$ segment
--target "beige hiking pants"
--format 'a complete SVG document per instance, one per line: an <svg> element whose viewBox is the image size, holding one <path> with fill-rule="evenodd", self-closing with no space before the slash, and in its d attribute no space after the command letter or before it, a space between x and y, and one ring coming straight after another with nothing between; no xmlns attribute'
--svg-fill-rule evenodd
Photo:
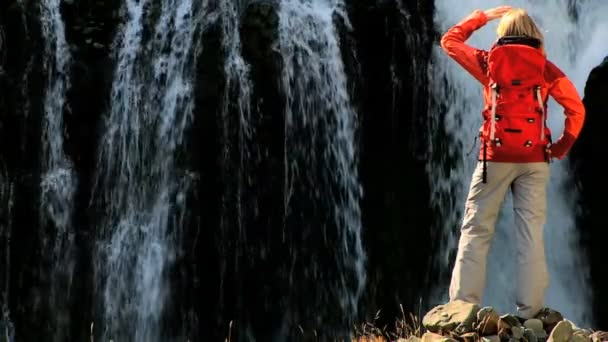
<svg viewBox="0 0 608 342"><path fill-rule="evenodd" d="M514 234L516 238L518 270L516 287L516 303L518 311L517 315L526 318L532 317L543 307L545 291L548 285L548 275L544 253L543 232L546 210L546 187L549 177L549 164L544 162L536 163L511 163L487 162L487 184L482 182L483 163L479 162L473 175L466 204L457 254L449 291L450 301L458 299L473 303L479 304L485 287L487 255L495 230L495 225L499 211L508 190L512 191L515 229Z"/></svg>

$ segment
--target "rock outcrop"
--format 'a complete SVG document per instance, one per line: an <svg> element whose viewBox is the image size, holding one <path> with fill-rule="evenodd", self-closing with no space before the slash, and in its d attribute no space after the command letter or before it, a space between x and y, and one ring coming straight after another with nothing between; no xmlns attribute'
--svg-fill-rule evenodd
<svg viewBox="0 0 608 342"><path fill-rule="evenodd" d="M499 315L493 307L480 308L476 305L460 301L456 301L437 306L428 312L423 318L422 323L426 331L422 337L422 341L479 341L496 342L500 341L551 342L598 342L605 341L608 336L608 332L598 331L577 327L574 323L563 317L561 313L550 308L543 308L534 318L526 319L510 314Z"/></svg>

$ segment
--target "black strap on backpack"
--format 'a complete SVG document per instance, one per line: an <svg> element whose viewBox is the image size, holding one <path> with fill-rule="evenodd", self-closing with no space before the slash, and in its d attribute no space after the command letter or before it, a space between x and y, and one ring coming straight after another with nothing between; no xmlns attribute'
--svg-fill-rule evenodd
<svg viewBox="0 0 608 342"><path fill-rule="evenodd" d="M505 45L514 44L526 45L538 49L542 44L541 40L532 37L524 36L504 36L497 40L496 45L497 46Z"/></svg>
<svg viewBox="0 0 608 342"><path fill-rule="evenodd" d="M484 138L483 141L483 161L482 169L483 167L482 174L482 183L485 184L487 183L487 144Z"/></svg>

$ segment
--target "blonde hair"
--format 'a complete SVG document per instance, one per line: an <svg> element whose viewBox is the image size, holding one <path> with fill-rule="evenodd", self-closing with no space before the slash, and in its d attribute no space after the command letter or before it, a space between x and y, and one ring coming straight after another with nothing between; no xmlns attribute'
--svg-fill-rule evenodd
<svg viewBox="0 0 608 342"><path fill-rule="evenodd" d="M501 19L497 28L497 33L499 38L506 36L524 36L540 40L542 51L544 44L544 38L542 32L531 17L528 15L527 11L521 8L513 8L506 13Z"/></svg>

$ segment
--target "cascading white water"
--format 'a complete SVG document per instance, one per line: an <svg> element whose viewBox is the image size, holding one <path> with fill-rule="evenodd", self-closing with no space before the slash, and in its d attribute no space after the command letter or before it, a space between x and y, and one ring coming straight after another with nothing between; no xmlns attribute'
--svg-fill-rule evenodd
<svg viewBox="0 0 608 342"><path fill-rule="evenodd" d="M67 233L69 228L72 210L72 198L76 184L71 163L66 157L63 151L63 114L67 91L69 86L69 71L71 56L65 36L65 29L59 8L60 0L44 0L41 5L41 20L42 34L44 38L44 67L47 78L47 87L44 100L43 139L43 164L41 212L44 217L51 220L58 230L58 236Z"/></svg>
<svg viewBox="0 0 608 342"><path fill-rule="evenodd" d="M199 3L188 0L165 0L153 3L147 0L126 0L127 20L118 38L119 44L111 97L111 108L105 120L105 132L101 141L97 180L94 195L103 208L96 264L97 276L103 301L103 340L120 340L153 342L163 340L161 322L166 301L170 300L167 274L178 253L177 239L183 226L185 198L191 182L190 172L179 170L177 155L183 147L185 132L191 122L194 103L193 94L196 60L199 51L200 33L205 19L206 2Z"/></svg>
<svg viewBox="0 0 608 342"><path fill-rule="evenodd" d="M438 258L444 271L449 267L449 256L455 249L464 203L476 157L477 149L470 155L466 155L481 124L482 97L480 84L436 46L432 66L432 95L439 105L446 106L444 114L432 113L433 124L448 132L451 138L452 151L457 158L455 166L446 174L441 172L441 168L433 167L429 168L435 193L434 202L443 208L444 234L442 253ZM577 195L574 188L563 183L568 179L566 160L551 163L551 177L548 192L548 211L545 229L545 244L550 276L550 285L546 297L546 305L560 311L569 319L580 326L590 326L593 321L591 315L591 295L588 283L588 268L576 241L578 235L574 220L576 209L575 200ZM608 34L608 25L603 19L608 13L608 4L600 1L576 1L558 0L547 3L519 0L513 1L508 5L526 8L544 31L548 57L566 73L575 84L581 96L586 78L593 67L601 62L606 53L604 42ZM489 256L488 271L488 281L482 304L491 305L504 312L513 312L515 307L513 291L516 260L512 243L512 204L509 197L500 215L495 239ZM466 0L456 4L449 0L436 0L436 28L442 33L476 9L485 9L504 4L498 1ZM496 37L496 20L475 33L467 43L473 46L487 50ZM552 99L549 103L548 125L556 139L562 133L564 118L562 108ZM440 301L447 301L447 292L443 285L439 290Z"/></svg>
<svg viewBox="0 0 608 342"><path fill-rule="evenodd" d="M288 216L299 217L298 208L290 206L293 194L305 197L307 201L306 206L327 205L333 210L330 219L337 230L338 245L329 247L335 249L333 261L338 272L334 288L329 284L317 284L338 294L342 312L347 318L356 313L357 305L366 280L365 259L361 238L361 219L360 200L363 192L359 183L356 134L357 116L349 96L337 29L334 24L334 15L340 16L348 25L348 19L341 0L285 0L280 3L279 18L279 46L284 62L282 85L287 98L285 131L286 175L286 192L285 206ZM327 228L322 223L318 230ZM324 237L329 233L322 231Z"/></svg>
<svg viewBox="0 0 608 342"><path fill-rule="evenodd" d="M246 163L251 163L255 158L252 153L256 143L252 141L254 125L251 121L251 101L252 87L250 75L250 68L243 58L241 52L241 39L239 30L240 14L243 8L242 0L220 2L219 14L222 25L222 41L225 52L224 73L226 77L226 82L223 95L222 120L221 124L222 128L223 152L224 162L230 162L230 149L237 145L238 161L237 170L235 183L236 189L227 188L223 191L222 207L226 208L226 202L230 201L229 196L236 195L236 203L234 203L236 211L236 221L239 233L239 238L236 244L244 242L243 215L241 206L243 199L244 179L249 177ZM234 121L238 123L238 133L236 145L231 141L229 132ZM222 213L222 220L231 214ZM236 111L238 118L230 118ZM240 252L237 247L236 253ZM221 227L223 232L225 227Z"/></svg>
<svg viewBox="0 0 608 342"><path fill-rule="evenodd" d="M224 69L227 80L224 92L224 98L229 99L236 97L237 104L236 106L239 110L239 120L241 124L243 135L248 138L252 135L250 121L251 110L250 105L252 89L249 66L244 60L241 53L241 42L239 29L240 19L240 15L243 6L240 0L220 2L220 13L223 26L223 44L226 51L226 57ZM230 112L228 108L232 101L224 101L223 113L226 115ZM245 150L248 146L242 146Z"/></svg>
<svg viewBox="0 0 608 342"><path fill-rule="evenodd" d="M44 114L42 124L42 163L40 217L43 226L52 226L55 236L49 241L44 240L46 249L52 248L52 263L49 302L53 312L55 338L59 340L63 339L69 328L68 302L75 263L73 255L74 231L71 224L73 209L73 203L77 182L76 176L71 163L63 151L64 140L63 136L64 128L63 116L69 82L71 57L65 34L65 29L60 10L60 0L43 0L40 5L40 18L44 47L43 64L46 77L46 87L43 105Z"/></svg>
<svg viewBox="0 0 608 342"><path fill-rule="evenodd" d="M233 223L236 229L236 235L230 237L226 235L221 236L222 245L220 248L220 279L225 279L228 260L234 259L235 271L239 272L244 251L243 245L247 243L247 229L244 217L244 202L256 199L245 197L247 182L251 181L253 171L251 165L259 162L258 147L253 137L255 124L251 119L251 103L252 87L250 75L250 67L241 54L242 48L240 31L241 15L246 1L240 0L220 1L217 13L222 26L222 46L225 58L223 67L226 81L224 86L221 113L222 118L219 124L221 133L223 173L225 177L221 200L220 227L220 234L228 234ZM225 291L221 288L219 302L224 302Z"/></svg>

